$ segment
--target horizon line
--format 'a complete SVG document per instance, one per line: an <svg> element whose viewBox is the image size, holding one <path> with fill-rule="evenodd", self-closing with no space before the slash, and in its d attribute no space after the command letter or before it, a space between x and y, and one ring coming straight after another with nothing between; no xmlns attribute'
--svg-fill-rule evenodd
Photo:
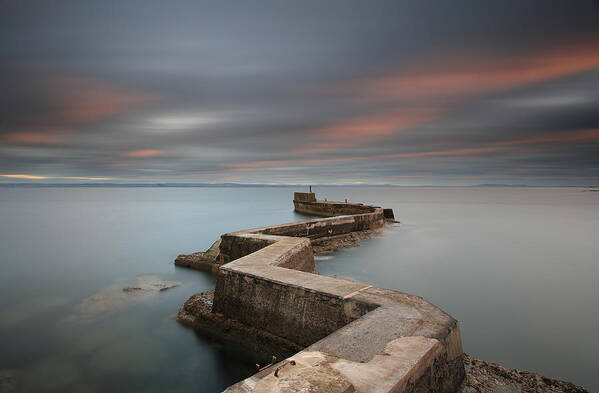
<svg viewBox="0 0 599 393"><path fill-rule="evenodd" d="M540 185L536 185L512 183L486 183L455 185L434 185L430 184L414 185L406 185L383 183L351 183L335 184L281 183L201 183L179 182L134 183L54 183L32 182L0 182L0 187L88 187L92 188L113 187L138 187L157 188L162 187L181 188L188 187L207 188L212 187L216 188L221 187L307 187L381 187L404 188L510 188L599 188L599 185L563 185L558 184Z"/></svg>

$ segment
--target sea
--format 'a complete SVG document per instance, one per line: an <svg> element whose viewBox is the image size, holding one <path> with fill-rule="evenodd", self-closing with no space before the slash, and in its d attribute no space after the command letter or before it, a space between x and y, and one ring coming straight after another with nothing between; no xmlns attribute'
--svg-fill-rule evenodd
<svg viewBox="0 0 599 393"><path fill-rule="evenodd" d="M299 187L10 187L0 187L0 380L18 384L18 392L218 392L253 373L259 355L203 336L176 322L177 311L192 294L215 288L214 274L177 267L172 263L178 254L200 251L209 247L222 233L307 219L293 211L293 191L306 191ZM352 278L373 285L418 295L442 308L459 321L465 353L484 360L561 379L598 391L599 343L595 336L599 320L599 193L580 188L485 188L313 187L319 199L359 202L393 208L398 224L388 224L380 236L362 241L362 245L315 258L320 274ZM168 290L129 296L121 291L142 275L181 284Z"/></svg>

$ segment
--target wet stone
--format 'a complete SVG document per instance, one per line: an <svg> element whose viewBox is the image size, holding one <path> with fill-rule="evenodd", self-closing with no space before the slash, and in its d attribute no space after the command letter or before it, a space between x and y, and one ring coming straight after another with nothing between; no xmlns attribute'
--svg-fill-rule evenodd
<svg viewBox="0 0 599 393"><path fill-rule="evenodd" d="M17 393L19 378L21 373L17 370L13 369L0 369L0 393Z"/></svg>
<svg viewBox="0 0 599 393"><path fill-rule="evenodd" d="M130 283L124 286L112 286L86 298L82 302L75 306L74 313L67 319L70 321L78 320L93 319L103 315L108 312L120 309L132 304L145 298L150 295L181 285L181 282L175 281L167 281L162 279L156 275L141 275L133 278Z"/></svg>

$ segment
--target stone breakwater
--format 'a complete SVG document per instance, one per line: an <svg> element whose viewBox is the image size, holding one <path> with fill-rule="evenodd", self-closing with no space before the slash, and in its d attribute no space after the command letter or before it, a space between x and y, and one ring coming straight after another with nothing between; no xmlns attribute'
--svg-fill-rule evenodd
<svg viewBox="0 0 599 393"><path fill-rule="evenodd" d="M177 320L210 336L249 348L259 353L285 360L261 369L255 375L227 388L227 392L378 392L540 393L585 393L585 388L525 371L511 370L463 354L457 321L433 305L418 297L395 291L376 288L359 282L318 275L314 268L314 254L331 252L339 248L356 246L360 239L367 238L380 232L385 222L395 222L392 210L371 206L317 200L313 193L294 193L295 211L329 218L266 227L225 234L205 252L179 256L175 264L218 273L216 290L193 295L179 311Z"/></svg>
<svg viewBox="0 0 599 393"><path fill-rule="evenodd" d="M212 335L240 341L253 341L255 346L282 347L289 357L228 388L227 392L447 392L456 392L464 376L462 345L457 321L440 309L419 297L391 290L376 288L360 282L318 275L315 270L312 242L376 230L393 217L392 211L373 206L335 202L317 201L312 193L294 193L294 204L297 211L326 218L253 229L224 234L207 252L197 256L197 260L218 274L215 292L195 295L179 311L178 320Z"/></svg>

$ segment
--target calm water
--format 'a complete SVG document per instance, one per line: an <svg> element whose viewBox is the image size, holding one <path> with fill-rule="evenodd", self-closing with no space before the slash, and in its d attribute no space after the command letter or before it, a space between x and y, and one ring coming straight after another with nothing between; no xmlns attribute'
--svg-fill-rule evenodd
<svg viewBox="0 0 599 393"><path fill-rule="evenodd" d="M255 355L207 340L175 322L176 311L192 293L213 288L215 279L209 274L174 267L172 262L177 254L205 249L223 232L304 219L292 212L292 188L120 188L116 189L0 188L0 369L16 369L21 376L23 392L72 392L135 391L216 392L252 373ZM350 277L380 286L422 295L460 320L465 351L484 359L572 381L595 391L599 386L593 377L599 358L599 345L593 336L598 325L599 277L599 193L570 189L417 189L317 188L318 196L371 203L392 207L402 226L388 226L383 236L365 242L360 246L317 260L320 273ZM80 313L80 304L95 293L116 293L135 276L155 273L164 279L182 281L181 286L130 302L104 305L100 312Z"/></svg>

